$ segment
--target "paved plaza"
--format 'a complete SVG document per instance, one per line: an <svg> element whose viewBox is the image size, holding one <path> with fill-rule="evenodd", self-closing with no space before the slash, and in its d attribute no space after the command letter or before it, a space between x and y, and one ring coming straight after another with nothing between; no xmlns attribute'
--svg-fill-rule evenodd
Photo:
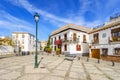
<svg viewBox="0 0 120 80"><path fill-rule="evenodd" d="M59 56L45 55L38 55L40 61L42 56L44 57L40 63L39 68L35 68L34 70L34 55L28 55L26 56L17 56L8 58L0 59L0 80L120 80L120 69L119 67L115 67L104 64L100 64L96 63L88 62L85 60L77 60L75 57L73 61L70 60L72 59L65 59L65 57L63 56L57 57Z"/></svg>

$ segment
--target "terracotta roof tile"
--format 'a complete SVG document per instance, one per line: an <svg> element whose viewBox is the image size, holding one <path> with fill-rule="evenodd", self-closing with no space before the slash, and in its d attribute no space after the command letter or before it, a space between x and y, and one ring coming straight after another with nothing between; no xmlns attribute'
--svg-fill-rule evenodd
<svg viewBox="0 0 120 80"><path fill-rule="evenodd" d="M113 27L117 25L120 25L120 21L116 22L114 22L103 26L99 28L94 29L87 33L90 33L88 34L92 33L102 30Z"/></svg>
<svg viewBox="0 0 120 80"><path fill-rule="evenodd" d="M56 30L51 33L51 35L53 35L59 33L59 32L64 30L67 29L72 28L73 29L80 30L84 32L88 32L87 33L91 31L91 29L89 28L85 28L87 27L80 26L73 24L68 24L64 26L59 28L59 29Z"/></svg>

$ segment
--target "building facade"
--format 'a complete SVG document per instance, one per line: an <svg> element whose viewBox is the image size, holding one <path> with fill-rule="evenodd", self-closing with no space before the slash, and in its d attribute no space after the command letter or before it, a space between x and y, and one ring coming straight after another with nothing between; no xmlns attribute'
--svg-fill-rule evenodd
<svg viewBox="0 0 120 80"><path fill-rule="evenodd" d="M90 29L85 27L79 26L72 24L68 24L52 32L50 37L51 47L53 52L55 52L58 47L60 49L60 53L62 54L69 55L77 55L75 54L80 55L88 55L89 51L89 46L88 41L89 43L89 37L88 33L90 30Z"/></svg>
<svg viewBox="0 0 120 80"><path fill-rule="evenodd" d="M12 45L13 43L12 44L12 39L9 37L5 36L1 36L0 39L0 45Z"/></svg>
<svg viewBox="0 0 120 80"><path fill-rule="evenodd" d="M0 39L0 55L5 55L14 54L14 49L12 45L13 45L12 39L9 37L5 36L1 36Z"/></svg>
<svg viewBox="0 0 120 80"><path fill-rule="evenodd" d="M116 56L120 55L120 16L112 18L111 18L109 22L105 23L102 27L94 29L93 30L89 32L89 35L90 39L89 37L90 43L90 57L96 58L100 58L101 55L118 55Z"/></svg>
<svg viewBox="0 0 120 80"><path fill-rule="evenodd" d="M15 44L14 47L15 45L15 51L18 52L25 52L23 53L27 54L35 52L35 36L29 33L25 32L13 32L12 35L12 39Z"/></svg>
<svg viewBox="0 0 120 80"><path fill-rule="evenodd" d="M43 40L42 41L41 39L40 44L41 51L44 51L44 49L47 45L47 41Z"/></svg>

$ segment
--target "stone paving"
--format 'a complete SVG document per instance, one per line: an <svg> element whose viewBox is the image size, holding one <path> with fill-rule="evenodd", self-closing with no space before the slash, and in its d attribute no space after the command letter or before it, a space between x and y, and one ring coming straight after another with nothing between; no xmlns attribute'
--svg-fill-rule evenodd
<svg viewBox="0 0 120 80"><path fill-rule="evenodd" d="M61 57L48 55L39 55L39 60L40 60L42 56L44 57L41 62L39 66L39 68L34 68L34 55L29 55L25 56L17 56L8 58L0 59L0 80L120 80L120 68L118 67L114 67L103 64L94 63L85 61L86 60L79 60L75 59L72 61L68 60L64 60L65 57L63 56Z"/></svg>

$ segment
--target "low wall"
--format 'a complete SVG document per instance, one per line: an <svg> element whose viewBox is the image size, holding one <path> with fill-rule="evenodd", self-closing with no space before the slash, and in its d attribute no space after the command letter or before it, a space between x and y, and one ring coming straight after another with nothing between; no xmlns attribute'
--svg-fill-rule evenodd
<svg viewBox="0 0 120 80"><path fill-rule="evenodd" d="M120 62L120 56L114 55L110 55L106 56L101 56L101 59L104 60L109 61Z"/></svg>
<svg viewBox="0 0 120 80"><path fill-rule="evenodd" d="M13 53L5 53L7 54L2 54L0 55L0 59L3 58L11 57L17 55Z"/></svg>
<svg viewBox="0 0 120 80"><path fill-rule="evenodd" d="M79 60L86 61L86 62L90 62L102 64L106 65L119 67L120 66L120 62L116 61L116 62L110 60L106 60L93 58L85 57L81 56ZM118 56L117 58L119 58ZM111 56L110 57L111 59ZM112 58L113 58L113 57L112 56ZM117 59L116 58L116 60L117 60Z"/></svg>

